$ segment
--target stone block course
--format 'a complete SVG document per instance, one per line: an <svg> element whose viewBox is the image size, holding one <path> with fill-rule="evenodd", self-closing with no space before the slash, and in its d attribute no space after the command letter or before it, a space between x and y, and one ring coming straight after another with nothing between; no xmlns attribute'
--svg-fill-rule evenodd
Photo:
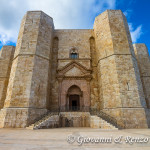
<svg viewBox="0 0 150 150"><path fill-rule="evenodd" d="M82 111L88 110L88 114L90 114L90 110L94 109L98 111L102 111L111 117L116 118L117 122L125 126L125 128L147 128L150 124L150 77L150 62L147 47L143 44L136 44L132 45L132 41L127 21L121 10L107 10L96 17L93 29L54 29L53 18L40 11L28 11L23 18L21 24L16 47L4 46L0 53L0 127L26 127L34 123L49 112L58 112L62 113L62 120L61 125L65 127L65 120L74 108L81 113L79 118L75 116L77 112L72 114L74 127L83 126L90 126L89 115L88 118L89 123L82 121ZM95 128L99 127L110 128L114 128L108 123L101 125L106 121L94 115L91 119L91 126ZM50 126L49 121L42 124L45 126ZM49 120L52 121L54 117Z"/></svg>
<svg viewBox="0 0 150 150"><path fill-rule="evenodd" d="M5 46L1 49L0 54L0 109L2 109L4 105L4 103L6 96L7 88L10 75L11 68L12 64L13 56L14 58L15 47L13 46Z"/></svg>

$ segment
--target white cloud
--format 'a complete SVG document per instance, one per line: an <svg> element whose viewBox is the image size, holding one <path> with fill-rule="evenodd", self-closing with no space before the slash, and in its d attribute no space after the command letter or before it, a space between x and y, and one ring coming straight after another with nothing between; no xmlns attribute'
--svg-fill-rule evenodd
<svg viewBox="0 0 150 150"><path fill-rule="evenodd" d="M3 45L7 44L8 41L12 41L11 42L15 43L18 35L17 36L17 31L8 29L3 29L5 28L0 27L0 40Z"/></svg>
<svg viewBox="0 0 150 150"><path fill-rule="evenodd" d="M63 29L72 29L70 28L78 29L82 29L92 28L93 26L95 16L101 13L107 9L115 9L116 5L116 0L6 0L1 0L0 19L0 41L3 45L7 44L8 41L15 42L16 42L20 26L21 20L26 12L26 11L31 10L41 10L43 11L53 18L54 22L55 28ZM142 31L142 25L139 25L139 26L135 28L132 23L129 23L130 32L131 32L132 41L135 42L139 39L143 32ZM129 9L124 12L124 13L129 20L131 15L133 11Z"/></svg>
<svg viewBox="0 0 150 150"><path fill-rule="evenodd" d="M142 29L142 25L140 25L134 29L133 24L131 23L129 23L129 29L131 34L132 42L135 43L136 43L139 38L140 38L143 33Z"/></svg>
<svg viewBox="0 0 150 150"><path fill-rule="evenodd" d="M5 1L7 0L1 0L0 3L1 6L0 11L0 41L3 45L7 44L8 41L15 42L16 42L18 34L19 28L21 22L21 18L22 18L26 10L26 6L28 6L20 0L11 0Z"/></svg>
<svg viewBox="0 0 150 150"><path fill-rule="evenodd" d="M129 19L131 16L133 12L131 9L127 9L127 10L123 12L125 16Z"/></svg>
<svg viewBox="0 0 150 150"><path fill-rule="evenodd" d="M55 28L65 28L63 29L72 28L80 28L78 29L85 28L92 28L94 21L94 17L107 9L115 9L116 4L116 0L6 0L1 0L0 19L0 40L3 44L7 44L7 40L8 41L16 42L18 33L19 31L21 20L26 12L26 11L31 10L42 10L54 19Z"/></svg>
<svg viewBox="0 0 150 150"><path fill-rule="evenodd" d="M143 33L142 29L142 25L140 25L135 28L133 25L133 23L129 22L128 25L129 25L129 29L131 34L132 42L135 43L136 43ZM123 12L125 16L126 16L129 21L130 19L130 18L133 12L131 9L127 9L127 10Z"/></svg>

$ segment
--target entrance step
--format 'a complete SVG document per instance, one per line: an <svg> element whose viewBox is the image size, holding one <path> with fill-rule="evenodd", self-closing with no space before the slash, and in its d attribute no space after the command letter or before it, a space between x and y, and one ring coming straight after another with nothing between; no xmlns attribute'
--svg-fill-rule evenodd
<svg viewBox="0 0 150 150"><path fill-rule="evenodd" d="M113 125L109 123L105 120L101 118L96 115L92 116L91 115L90 122L90 127L93 128L109 129L119 130L118 129L118 128Z"/></svg>
<svg viewBox="0 0 150 150"><path fill-rule="evenodd" d="M50 128L67 127L89 127L94 128L109 129L118 130L118 128L113 125L100 117L96 115L92 115L88 112L60 112L59 115L58 115L51 113L47 115L38 121L33 124L32 124L28 127L25 128L28 129L33 129L31 130L40 129Z"/></svg>
<svg viewBox="0 0 150 150"><path fill-rule="evenodd" d="M60 123L61 127L90 127L90 113L88 112L79 112L75 111L73 112L61 112L60 115Z"/></svg>
<svg viewBox="0 0 150 150"><path fill-rule="evenodd" d="M59 127L59 115L48 114L48 115L43 118L42 119L38 121L33 124L32 124L28 127L25 128L27 129L32 129L30 130L41 129L51 128L55 128Z"/></svg>

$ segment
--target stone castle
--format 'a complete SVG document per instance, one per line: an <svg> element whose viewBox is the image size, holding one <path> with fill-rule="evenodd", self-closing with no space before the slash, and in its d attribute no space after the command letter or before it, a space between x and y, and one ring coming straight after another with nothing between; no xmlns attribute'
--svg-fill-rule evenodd
<svg viewBox="0 0 150 150"><path fill-rule="evenodd" d="M81 126L102 127L102 121L106 121L111 124L116 121L116 125L122 125L123 128L148 128L150 125L150 61L148 51L145 44L132 44L132 42L127 21L121 10L107 10L95 18L94 29L63 29L59 30L54 28L53 19L41 11L28 11L22 20L16 47L12 46L4 46L0 52L0 127L14 127L23 128L31 125L45 117L50 117L49 121L45 119L45 124L50 127L50 122L55 121L58 127L63 117L69 118L68 115L72 116L73 126ZM63 127L68 125L62 121ZM86 122L82 121L87 118ZM93 116L92 112L96 112ZM51 114L52 112L57 114ZM78 119L73 119L78 117Z"/></svg>

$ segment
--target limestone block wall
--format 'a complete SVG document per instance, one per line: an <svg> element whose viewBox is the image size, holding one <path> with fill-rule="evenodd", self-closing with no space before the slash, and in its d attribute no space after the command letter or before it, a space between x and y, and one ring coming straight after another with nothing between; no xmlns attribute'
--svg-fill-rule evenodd
<svg viewBox="0 0 150 150"><path fill-rule="evenodd" d="M5 118L3 126L10 127L24 127L34 122L35 118L39 117L46 112L46 107L48 91L48 79L50 75L49 71L50 61L50 52L52 44L52 39L54 27L53 24L53 19L40 11L29 11L24 17L22 21L15 52L14 59L12 65L7 94L3 111L7 111L6 112ZM16 121L19 115L20 120L16 124L15 119ZM12 113L9 113L10 108ZM5 125L7 120L7 126Z"/></svg>
<svg viewBox="0 0 150 150"><path fill-rule="evenodd" d="M126 19L123 14L120 10L108 10L96 17L94 25L95 38L96 42L97 58L97 64L99 84L99 95L101 102L101 109L107 113L113 116L121 122L126 125L126 128L147 128L147 121L145 116L145 112L144 108L146 107L145 100L143 92L142 85L138 68L133 48L129 30L128 25Z"/></svg>
<svg viewBox="0 0 150 150"><path fill-rule="evenodd" d="M54 35L54 37L58 38L58 62L57 69L61 69L73 61L70 57L70 52L71 48L75 48L77 51L79 55L78 59L75 59L75 62L76 61L88 69L93 69L93 78L90 84L91 88L91 102L92 107L98 107L98 91L97 82L95 79L97 78L96 73L96 69L92 67L94 67L95 66L91 64L94 60L95 62L95 54L93 53L95 48L95 42L94 45L90 40L90 38L94 36L94 34L93 30L89 29L73 29L67 30L55 30ZM58 84L57 80L55 83L55 76L54 73L52 77L53 79L51 85L52 85L51 92L52 92L51 96L52 106L57 105L58 95L57 97L58 88ZM55 72L55 67L52 68L53 72ZM73 71L77 74L77 70ZM54 49L56 49L55 46ZM93 59L92 57L93 54Z"/></svg>
<svg viewBox="0 0 150 150"><path fill-rule="evenodd" d="M92 74L92 78L90 84L90 92L91 96L90 94L91 104L91 108L93 108L100 109L100 105L99 92L98 81L97 83L98 79L97 64L97 56L96 51L95 38L93 37L91 37L89 41L90 41L90 46L91 56L91 60Z"/></svg>
<svg viewBox="0 0 150 150"><path fill-rule="evenodd" d="M76 48L78 52L79 56L78 62L89 69L90 67L90 61L91 57L90 50L90 45L89 40L90 38L93 34L93 30L84 30L80 29L82 30L55 30L55 37L58 37L59 41L58 58L58 69L60 69L72 61L72 59L70 59L70 52L71 48Z"/></svg>
<svg viewBox="0 0 150 150"><path fill-rule="evenodd" d="M89 41L90 37L93 35L93 30L87 29L88 30L84 29L67 29L65 30L55 30L55 36L59 38L59 48L58 57L59 59L64 58L69 58L69 50L73 47L77 48L77 49L79 53L79 58L90 58L88 59L92 58L90 56L90 50Z"/></svg>
<svg viewBox="0 0 150 150"><path fill-rule="evenodd" d="M150 59L147 48L145 44L134 44L133 47L134 45L134 49L136 56L140 72L141 80L142 80L143 88L145 96L146 104L147 104L147 108L150 108Z"/></svg>
<svg viewBox="0 0 150 150"><path fill-rule="evenodd" d="M90 99L90 92L89 81L83 80L85 79L77 80L76 79L68 80L64 79L61 84L61 90L59 94L61 95L60 98L60 106L61 106L65 107L67 104L68 98L66 97L68 92L68 89L73 85L75 85L79 87L83 93L83 94L80 98L80 104L83 104L79 106L83 107L82 106L89 108L87 107L89 107L91 102Z"/></svg>
<svg viewBox="0 0 150 150"><path fill-rule="evenodd" d="M61 127L90 127L90 113L88 112L61 112L60 115L60 123Z"/></svg>
<svg viewBox="0 0 150 150"><path fill-rule="evenodd" d="M28 11L22 20L16 47L4 46L0 54L0 127L25 127L33 123L37 119L47 112L47 110L58 106L59 104L65 106L67 98L66 98L68 90L72 85L77 85L83 92L82 100L84 105L90 107L100 109L106 113L114 117L121 123L125 124L126 128L147 128L147 124L150 123L150 109L145 109L150 107L150 62L146 46L142 44L134 44L134 50L126 18L120 10L108 10L96 17L94 25L94 29L68 30L54 30L53 19L41 11ZM70 59L70 52L72 48L76 50L78 54L78 59ZM70 70L68 70L62 75L63 72L70 64ZM71 66L74 62L74 66L72 69ZM76 126L78 126L77 121L75 121ZM62 76L60 78L59 72ZM89 77L85 78L87 74Z"/></svg>
<svg viewBox="0 0 150 150"><path fill-rule="evenodd" d="M58 108L58 99L59 91L58 87L59 89L59 84L57 79L57 75L58 61L58 55L59 41L58 37L54 37L53 42L52 50L51 61L51 67L50 65L51 69L50 67L51 72L51 76L49 84L50 86L48 94L49 92L50 94L48 106L50 110L51 108L52 110L56 108Z"/></svg>
<svg viewBox="0 0 150 150"><path fill-rule="evenodd" d="M7 89L9 77L10 75L10 73L12 62L14 55L15 47L13 46L3 46L0 52L0 109L2 109L4 105L4 103L6 96Z"/></svg>

